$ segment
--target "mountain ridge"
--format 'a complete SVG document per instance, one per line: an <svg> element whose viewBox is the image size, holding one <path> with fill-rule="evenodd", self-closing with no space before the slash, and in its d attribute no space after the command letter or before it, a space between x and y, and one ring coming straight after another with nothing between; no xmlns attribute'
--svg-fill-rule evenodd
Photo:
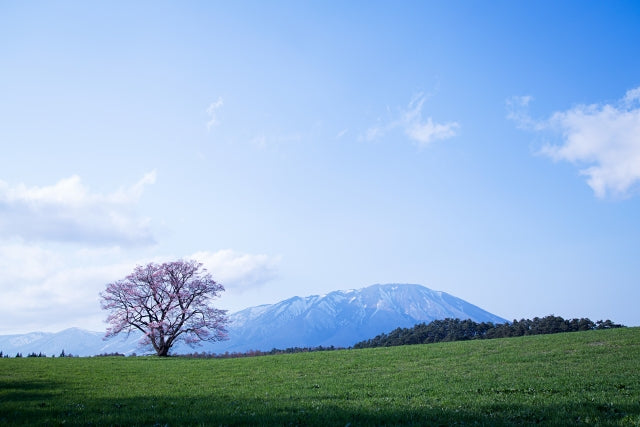
<svg viewBox="0 0 640 427"><path fill-rule="evenodd" d="M219 353L257 350L268 351L274 348L284 349L294 347L349 347L358 342L400 327L410 327L418 323L447 318L470 319L477 322L504 323L508 321L468 302L442 291L435 291L421 285L393 283L372 285L365 288L333 291L323 295L295 296L276 303L249 307L229 315L229 340L215 343L206 342L193 348L181 343L172 348L172 354L183 354L196 352ZM137 345L140 334L103 340L103 333L83 330L79 328L70 328L58 333L33 332L29 334L0 336L0 351L13 356L17 351L26 356L32 352L57 355L63 350L68 354L87 356L116 352L129 355L137 352L144 353Z"/></svg>
<svg viewBox="0 0 640 427"><path fill-rule="evenodd" d="M351 346L361 337L372 336L400 327L412 326L417 323L450 317L498 323L504 323L506 320L445 292L432 290L420 284L376 284L361 289L339 290L323 295L313 295L306 297L293 297L275 304L260 306L259 310L251 308L230 315L230 336L235 336L231 341L213 344L211 352L231 351L268 350L274 348L320 346ZM287 329L286 336L271 332L275 328Z"/></svg>

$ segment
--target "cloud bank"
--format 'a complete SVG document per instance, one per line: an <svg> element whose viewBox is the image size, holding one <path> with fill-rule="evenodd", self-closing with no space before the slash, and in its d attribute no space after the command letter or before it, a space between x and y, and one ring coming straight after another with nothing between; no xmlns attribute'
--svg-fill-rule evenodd
<svg viewBox="0 0 640 427"><path fill-rule="evenodd" d="M69 246L55 243L39 244L20 242L0 243L0 296L0 334L21 333L41 330L58 331L73 326L100 331L105 329L104 320L106 313L100 309L99 294L108 283L121 279L133 271L136 265L144 265L150 262L160 263L175 260L175 256L142 257L135 260L130 259L128 251L117 248L106 248L69 250ZM258 254L249 254L226 249L212 252L201 251L186 257L200 261L216 280L225 286L225 303L219 308L227 308L226 304L235 297L237 307L247 308L243 293L257 288L276 277L281 257Z"/></svg>
<svg viewBox="0 0 640 427"><path fill-rule="evenodd" d="M113 260L113 256L118 254L112 248L107 251L68 250L68 246L53 244L44 245L18 242L0 245L0 288L0 333L15 333L46 330L57 331L74 326L95 330L103 330L102 321L104 317L99 305L99 293L108 282L123 277L130 272L133 267L130 262Z"/></svg>
<svg viewBox="0 0 640 427"><path fill-rule="evenodd" d="M510 106L511 110L508 117L514 120L521 127L537 131L546 130L560 136L560 144L546 143L539 152L555 161L567 161L579 166L581 175L586 176L587 183L598 198L612 197L626 197L638 191L640 180L640 87L629 90L617 103L603 104L579 105L567 110L553 113L549 119L542 121L537 121L530 118L523 109L528 104L528 98L514 98Z"/></svg>
<svg viewBox="0 0 640 427"><path fill-rule="evenodd" d="M123 278L137 265L175 260L175 255L160 255L151 257L139 246L153 241L148 219L138 217L134 210L147 187L155 182L156 172L150 172L134 183L106 194L91 191L78 176L72 176L50 185L41 186L13 185L0 181L0 301L0 334L26 332L40 330L57 331L73 326L96 330L104 330L105 313L99 308L99 294L109 282ZM260 254L249 254L227 249L216 251L201 251L186 257L199 260L212 273L213 277L227 288L225 304L236 299L236 306L244 308L247 291L253 291L277 276L280 257Z"/></svg>
<svg viewBox="0 0 640 427"><path fill-rule="evenodd" d="M93 193L82 182L80 177L76 175L61 180L53 185L38 187L28 187L23 184L12 186L0 180L0 210L2 217L0 224L0 238L21 238L27 240L75 242L98 245L135 245L148 244L154 241L150 228L149 219L138 217L134 209L147 186L155 182L156 172L146 173L138 182L128 187L121 188L110 194Z"/></svg>
<svg viewBox="0 0 640 427"><path fill-rule="evenodd" d="M230 286L241 291L259 286L273 279L277 276L277 268L280 261L280 256L270 256L262 254L247 254L228 249L213 252L201 251L192 255L191 258L203 263L203 266L213 275L214 279L224 285L228 290Z"/></svg>

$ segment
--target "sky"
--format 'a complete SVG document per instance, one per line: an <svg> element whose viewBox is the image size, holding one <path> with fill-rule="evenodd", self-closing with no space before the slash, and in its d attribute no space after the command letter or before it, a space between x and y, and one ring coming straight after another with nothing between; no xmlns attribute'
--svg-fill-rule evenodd
<svg viewBox="0 0 640 427"><path fill-rule="evenodd" d="M0 335L78 327L99 331L107 329L99 295L109 283L125 277L137 265L181 259L198 259L226 290L215 304L232 312L289 298L364 287L378 283L416 283L457 296L509 320L551 315L608 319L631 326L640 325L640 36L640 4L633 1L493 1L208 2L119 1L105 2L2 0L0 4Z"/></svg>

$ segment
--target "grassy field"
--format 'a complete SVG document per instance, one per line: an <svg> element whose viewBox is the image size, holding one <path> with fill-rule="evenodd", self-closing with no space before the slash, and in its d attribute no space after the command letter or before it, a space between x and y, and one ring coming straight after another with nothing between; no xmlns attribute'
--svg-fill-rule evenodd
<svg viewBox="0 0 640 427"><path fill-rule="evenodd" d="M549 425L640 425L640 327L611 330L467 342L270 356L241 359L123 358L48 358L0 359L0 425L247 425L490 425L544 424Z"/></svg>

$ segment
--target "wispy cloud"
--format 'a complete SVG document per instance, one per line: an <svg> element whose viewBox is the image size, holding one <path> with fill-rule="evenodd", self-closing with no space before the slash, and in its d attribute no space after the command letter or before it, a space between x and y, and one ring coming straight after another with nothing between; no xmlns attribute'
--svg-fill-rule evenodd
<svg viewBox="0 0 640 427"><path fill-rule="evenodd" d="M413 140L417 142L422 146L428 145L434 141L451 138L456 135L460 125L456 122L438 123L434 123L431 117L428 117L425 122L422 117L422 113L423 105L426 99L424 95L420 94L411 101L402 119L401 124L404 128L405 133Z"/></svg>
<svg viewBox="0 0 640 427"><path fill-rule="evenodd" d="M369 141L375 140L396 129L401 129L408 138L422 147L428 146L435 141L447 139L457 136L460 126L458 122L453 121L441 123L434 122L432 117L423 118L423 107L427 96L421 93L413 97L406 108L401 109L399 114L387 122L383 122L373 126L366 130L364 138Z"/></svg>
<svg viewBox="0 0 640 427"><path fill-rule="evenodd" d="M211 130L211 128L218 126L220 123L217 114L218 110L223 106L223 100L220 96L216 101L210 104L206 111L206 112L209 117L209 119L206 124L207 130Z"/></svg>
<svg viewBox="0 0 640 427"><path fill-rule="evenodd" d="M531 118L528 112L528 106L533 100L532 96L526 95L528 96L514 96L506 100L507 113L507 117L509 120L513 120L520 129L531 130L540 130L540 124Z"/></svg>
<svg viewBox="0 0 640 427"><path fill-rule="evenodd" d="M144 175L139 181L130 186L119 189L109 194L92 193L82 182L80 177L76 175L63 179L52 185L27 187L24 183L12 186L0 180L0 208L3 212L3 219L0 223L0 237L18 237L28 240L82 242L87 244L104 245L120 244L125 245L147 244L153 242L149 219L137 217L135 208L146 187L155 182L156 175L154 171Z"/></svg>
<svg viewBox="0 0 640 427"><path fill-rule="evenodd" d="M548 143L541 148L540 153L556 161L567 161L580 166L580 174L587 177L587 183L592 189L597 197L602 198L609 196L620 197L628 196L637 189L640 182L640 87L628 91L623 98L616 103L606 104L579 105L567 110L553 113L550 118L540 121L533 120L523 111L515 115L510 112L509 117L517 122L519 126L526 127L537 131L546 130L560 136L561 140L559 144Z"/></svg>

